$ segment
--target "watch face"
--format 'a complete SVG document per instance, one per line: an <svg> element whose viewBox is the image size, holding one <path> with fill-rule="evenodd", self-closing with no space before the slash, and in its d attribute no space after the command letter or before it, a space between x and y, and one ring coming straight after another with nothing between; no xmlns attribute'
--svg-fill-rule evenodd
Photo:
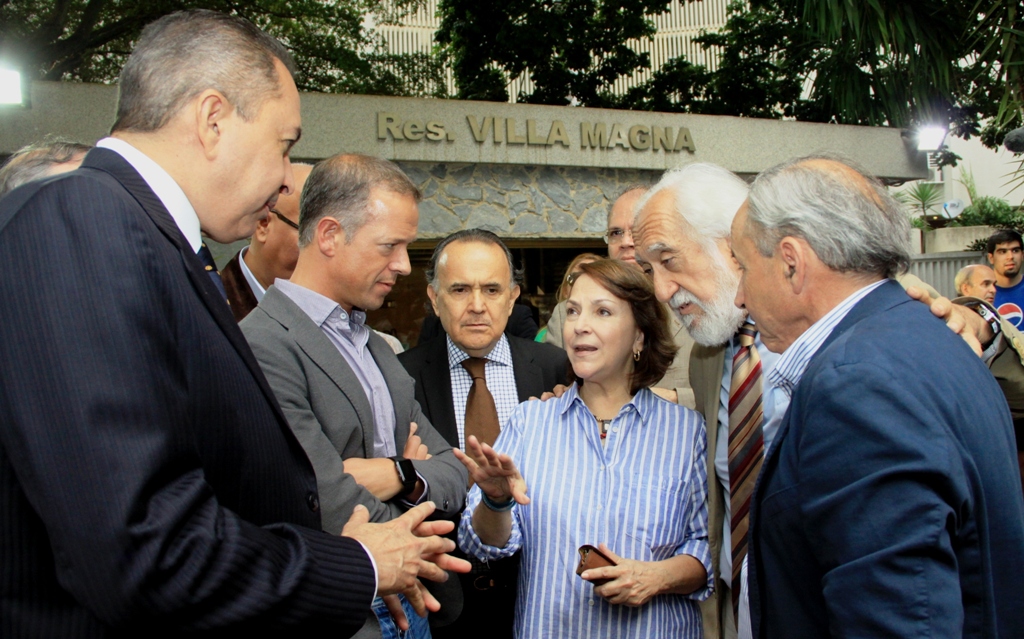
<svg viewBox="0 0 1024 639"><path fill-rule="evenodd" d="M411 491L415 488L416 482L416 478L415 469L411 461L406 459L399 458L395 459L396 469L399 478L403 485L403 494Z"/></svg>

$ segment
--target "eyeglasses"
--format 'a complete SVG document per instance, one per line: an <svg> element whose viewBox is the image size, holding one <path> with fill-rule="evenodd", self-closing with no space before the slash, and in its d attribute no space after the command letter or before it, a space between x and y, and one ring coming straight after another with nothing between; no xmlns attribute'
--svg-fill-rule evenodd
<svg viewBox="0 0 1024 639"><path fill-rule="evenodd" d="M296 230L299 230L299 225L288 218L275 209L270 209L270 212L277 216L278 218L289 226Z"/></svg>
<svg viewBox="0 0 1024 639"><path fill-rule="evenodd" d="M622 242L627 234L632 240L632 235L630 229L612 228L604 234L603 238L606 244L618 244Z"/></svg>

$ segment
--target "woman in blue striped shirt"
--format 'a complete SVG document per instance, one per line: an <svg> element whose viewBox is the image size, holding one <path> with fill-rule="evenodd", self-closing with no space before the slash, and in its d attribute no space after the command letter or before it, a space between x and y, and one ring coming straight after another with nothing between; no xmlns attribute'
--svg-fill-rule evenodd
<svg viewBox="0 0 1024 639"><path fill-rule="evenodd" d="M470 437L467 456L457 452L476 483L470 493L459 531L459 546L484 561L523 552L514 629L518 637L702 637L701 617L697 602L709 596L712 585L706 509L705 427L700 414L657 397L647 387L660 379L675 355L664 306L657 302L650 282L640 271L616 260L602 260L581 266L573 281L563 334L576 382L559 399L526 402L517 407L492 449ZM585 543L600 547L617 565L575 574L578 548Z"/></svg>

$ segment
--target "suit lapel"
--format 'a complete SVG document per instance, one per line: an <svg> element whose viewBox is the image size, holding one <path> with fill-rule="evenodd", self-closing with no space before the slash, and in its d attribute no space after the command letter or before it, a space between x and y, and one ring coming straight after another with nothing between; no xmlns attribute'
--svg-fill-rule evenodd
<svg viewBox="0 0 1024 639"><path fill-rule="evenodd" d="M455 417L450 367L448 362L446 334L431 340L425 354L425 364L420 371L416 381L423 387L423 395L427 404L426 411L431 417L431 422L434 427L448 442L457 447L459 441Z"/></svg>
<svg viewBox="0 0 1024 639"><path fill-rule="evenodd" d="M368 459L373 456L374 446L374 422L372 408L359 379L333 343L302 309L273 285L266 293L260 306L270 316L281 324L302 350L338 388L351 404L359 419L363 435L364 453Z"/></svg>
<svg viewBox="0 0 1024 639"><path fill-rule="evenodd" d="M527 401L531 396L540 397L545 390L544 385L543 372L534 362L533 356L520 346L516 339L508 338L510 348L513 370L519 402Z"/></svg>
<svg viewBox="0 0 1024 639"><path fill-rule="evenodd" d="M226 337L247 365L282 424L286 426L287 422L253 354L232 315L229 307L206 272L201 261L187 242L167 209L138 172L116 152L100 148L89 151L82 168L95 168L110 174L133 196L160 231L178 249L185 271L201 299Z"/></svg>

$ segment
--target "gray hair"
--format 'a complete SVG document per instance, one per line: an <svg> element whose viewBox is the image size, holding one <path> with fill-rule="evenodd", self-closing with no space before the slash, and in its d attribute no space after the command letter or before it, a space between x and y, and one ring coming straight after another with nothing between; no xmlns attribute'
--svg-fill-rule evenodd
<svg viewBox="0 0 1024 639"><path fill-rule="evenodd" d="M498 246L502 249L507 260L510 274L509 289L515 288L522 279L522 270L515 269L511 252L502 240L493 232L478 228L456 231L446 237L437 244L432 255L429 266L425 273L428 283L435 292L439 290L438 270L444 250L453 242L476 242Z"/></svg>
<svg viewBox="0 0 1024 639"><path fill-rule="evenodd" d="M0 197L21 185L50 176L54 166L68 163L91 150L91 146L59 138L50 138L37 143L31 144L20 149L12 155L0 170Z"/></svg>
<svg viewBox="0 0 1024 639"><path fill-rule="evenodd" d="M969 282L974 270L983 265L977 264L973 264L964 267L957 272L954 279L954 289L958 295L967 295L962 291L962 287Z"/></svg>
<svg viewBox="0 0 1024 639"><path fill-rule="evenodd" d="M758 176L751 187L747 223L759 252L769 258L784 236L803 238L822 262L834 271L873 274L892 277L909 269L909 220L902 207L875 179L846 159L828 155L817 155L792 160L767 170Z"/></svg>
<svg viewBox="0 0 1024 639"><path fill-rule="evenodd" d="M656 185L647 192L636 206L639 213L649 200L663 190L667 189L674 193L677 212L697 234L696 239L708 255L715 257L721 254L715 247L715 240L729 238L731 225L736 213L748 196L749 187L743 179L724 168L711 163L692 163L665 173Z"/></svg>
<svg viewBox="0 0 1024 639"><path fill-rule="evenodd" d="M358 154L339 154L316 164L307 179L300 198L299 247L305 247L314 240L317 225L321 219L328 216L336 219L345 233L346 243L350 243L355 233L369 220L371 191L376 187L397 194L411 197L418 203L422 197L420 191L397 165L384 159Z"/></svg>
<svg viewBox="0 0 1024 639"><path fill-rule="evenodd" d="M265 99L278 94L280 87L275 61L280 61L293 76L296 67L285 47L245 19L207 10L192 10L169 14L147 25L120 75L117 115L112 131L152 132L160 129L191 100L205 90L213 88L221 92L246 122L254 119Z"/></svg>

